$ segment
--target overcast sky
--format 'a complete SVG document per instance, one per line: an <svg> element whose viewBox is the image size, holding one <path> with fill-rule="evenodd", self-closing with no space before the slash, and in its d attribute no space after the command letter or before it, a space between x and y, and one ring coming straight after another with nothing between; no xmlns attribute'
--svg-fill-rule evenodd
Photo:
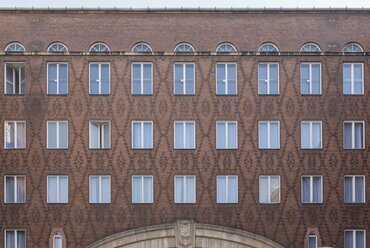
<svg viewBox="0 0 370 248"><path fill-rule="evenodd" d="M49 7L56 8L62 8L66 7L75 8L79 8L83 7L90 8L95 8L99 7L104 8L112 8L116 7L125 8L148 8L146 7L155 8L179 8L183 7L187 8L208 7L231 8L229 7L240 8L261 8L265 7L269 8L281 8L279 7L292 8L298 7L305 8L326 8L330 7L335 8L362 8L360 7L370 8L370 0L166 0L168 1L162 0L0 0L0 8L27 7L45 8Z"/></svg>

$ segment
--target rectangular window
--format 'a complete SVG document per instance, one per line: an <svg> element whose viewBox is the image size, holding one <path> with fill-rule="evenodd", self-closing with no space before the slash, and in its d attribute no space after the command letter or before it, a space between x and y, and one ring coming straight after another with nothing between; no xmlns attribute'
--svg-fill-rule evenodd
<svg viewBox="0 0 370 248"><path fill-rule="evenodd" d="M110 122L108 121L90 121L89 124L89 148L92 149L109 149L110 147L111 139Z"/></svg>
<svg viewBox="0 0 370 248"><path fill-rule="evenodd" d="M26 201L26 177L24 176L12 176L8 175L10 176L5 176L5 185L4 183L5 191L5 203L25 203Z"/></svg>
<svg viewBox="0 0 370 248"><path fill-rule="evenodd" d="M68 94L68 64L66 63L48 63L47 66L47 93L50 95L64 95Z"/></svg>
<svg viewBox="0 0 370 248"><path fill-rule="evenodd" d="M217 63L216 66L216 94L219 95L236 95L237 93L237 64L235 63Z"/></svg>
<svg viewBox="0 0 370 248"><path fill-rule="evenodd" d="M90 75L90 81L89 94L96 95L110 94L110 64L108 63L90 63L89 65L90 71L89 69Z"/></svg>
<svg viewBox="0 0 370 248"><path fill-rule="evenodd" d="M47 121L47 148L50 149L67 149L68 147L68 121Z"/></svg>
<svg viewBox="0 0 370 248"><path fill-rule="evenodd" d="M258 94L261 95L278 95L279 93L279 64L277 63L260 63L258 66Z"/></svg>
<svg viewBox="0 0 370 248"><path fill-rule="evenodd" d="M322 147L322 122L320 121L302 121L301 124L301 149L321 149Z"/></svg>
<svg viewBox="0 0 370 248"><path fill-rule="evenodd" d="M132 148L135 149L152 149L153 147L153 122L151 121L133 121L132 124Z"/></svg>
<svg viewBox="0 0 370 248"><path fill-rule="evenodd" d="M344 149L364 149L365 147L365 139L364 132L365 134L364 126L364 122L362 121L345 121L344 124L344 132L343 143Z"/></svg>
<svg viewBox="0 0 370 248"><path fill-rule="evenodd" d="M358 230L345 230L344 243L344 248L366 248L366 235L365 230L360 230L356 229Z"/></svg>
<svg viewBox="0 0 370 248"><path fill-rule="evenodd" d="M54 175L52 176L47 176L47 202L50 203L68 203L68 176L64 175Z"/></svg>
<svg viewBox="0 0 370 248"><path fill-rule="evenodd" d="M22 149L26 148L26 122L24 121L5 121L4 130L4 145L5 149Z"/></svg>
<svg viewBox="0 0 370 248"><path fill-rule="evenodd" d="M259 179L259 202L262 203L280 203L280 176L260 176Z"/></svg>
<svg viewBox="0 0 370 248"><path fill-rule="evenodd" d="M364 85L363 87L364 82L363 77L363 63L344 63L343 66L343 94L346 95L363 95L364 93Z"/></svg>
<svg viewBox="0 0 370 248"><path fill-rule="evenodd" d="M216 122L216 149L237 149L238 146L237 141L237 122L235 121L220 121Z"/></svg>
<svg viewBox="0 0 370 248"><path fill-rule="evenodd" d="M5 229L5 248L26 248L26 234L25 230L11 230L7 229L6 231Z"/></svg>
<svg viewBox="0 0 370 248"><path fill-rule="evenodd" d="M300 77L301 85L301 94L304 95L320 95L321 93L321 64L319 63L301 63Z"/></svg>
<svg viewBox="0 0 370 248"><path fill-rule="evenodd" d="M5 63L5 69L4 67L5 72L4 75L5 79L3 80L7 83L5 83L5 94L16 95L26 94L25 93L25 64L20 62L12 62L10 63Z"/></svg>
<svg viewBox="0 0 370 248"><path fill-rule="evenodd" d="M280 147L280 133L279 129L280 129L279 125L279 121L260 121L259 124L259 149L279 149Z"/></svg>
<svg viewBox="0 0 370 248"><path fill-rule="evenodd" d="M217 203L238 203L238 177L236 176L229 176L223 175L225 176L217 176Z"/></svg>
<svg viewBox="0 0 370 248"><path fill-rule="evenodd" d="M189 176L175 176L175 203L195 203L196 201L196 180L195 176Z"/></svg>
<svg viewBox="0 0 370 248"><path fill-rule="evenodd" d="M317 236L313 233L309 235L308 238L308 248L317 248Z"/></svg>
<svg viewBox="0 0 370 248"><path fill-rule="evenodd" d="M345 176L344 179L344 199L345 203L365 203L365 177L363 176Z"/></svg>
<svg viewBox="0 0 370 248"><path fill-rule="evenodd" d="M132 94L135 95L149 95L153 94L153 79L152 64L150 63L133 63L132 66Z"/></svg>
<svg viewBox="0 0 370 248"><path fill-rule="evenodd" d="M322 188L322 176L302 176L302 203L321 203L323 202L322 193L323 189Z"/></svg>
<svg viewBox="0 0 370 248"><path fill-rule="evenodd" d="M132 202L135 203L153 203L153 176L133 176L132 179Z"/></svg>
<svg viewBox="0 0 370 248"><path fill-rule="evenodd" d="M177 95L194 95L195 93L195 73L194 64L192 63L175 63L174 66L174 94Z"/></svg>
<svg viewBox="0 0 370 248"><path fill-rule="evenodd" d="M195 122L193 121L175 121L174 124L174 148L177 149L195 149Z"/></svg>
<svg viewBox="0 0 370 248"><path fill-rule="evenodd" d="M90 181L90 191L89 202L92 203L110 203L111 201L111 177L109 176L91 176L89 177Z"/></svg>

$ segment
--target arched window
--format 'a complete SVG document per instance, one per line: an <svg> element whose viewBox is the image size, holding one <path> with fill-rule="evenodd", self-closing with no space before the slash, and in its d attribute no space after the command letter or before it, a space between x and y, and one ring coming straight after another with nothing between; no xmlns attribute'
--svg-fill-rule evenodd
<svg viewBox="0 0 370 248"><path fill-rule="evenodd" d="M305 44L304 44L300 50L300 52L321 52L321 50L319 46L317 44L313 43L307 43Z"/></svg>
<svg viewBox="0 0 370 248"><path fill-rule="evenodd" d="M279 52L279 50L277 46L275 44L271 43L265 43L263 44L258 48L258 52Z"/></svg>
<svg viewBox="0 0 370 248"><path fill-rule="evenodd" d="M108 46L106 44L102 43L95 43L90 47L89 51L92 52L97 52L95 53L104 52L109 52L110 50Z"/></svg>
<svg viewBox="0 0 370 248"><path fill-rule="evenodd" d="M55 232L54 236L53 237L53 248L63 248L63 240L62 236L60 232Z"/></svg>
<svg viewBox="0 0 370 248"><path fill-rule="evenodd" d="M343 48L343 52L348 53L354 53L363 52L363 49L359 44L355 43L349 43Z"/></svg>
<svg viewBox="0 0 370 248"><path fill-rule="evenodd" d="M5 51L8 52L25 52L25 49L23 45L19 43L15 42L13 43L11 43L6 46Z"/></svg>
<svg viewBox="0 0 370 248"><path fill-rule="evenodd" d="M139 53L152 52L152 49L148 44L144 43L139 43L135 45L134 46L132 49L133 52Z"/></svg>
<svg viewBox="0 0 370 248"><path fill-rule="evenodd" d="M311 232L308 237L308 248L317 248L317 237L315 233L313 232Z"/></svg>
<svg viewBox="0 0 370 248"><path fill-rule="evenodd" d="M237 51L235 46L230 43L222 43L216 48L216 52L226 53L230 53L235 52Z"/></svg>
<svg viewBox="0 0 370 248"><path fill-rule="evenodd" d="M54 43L53 43L48 47L47 51L50 52L54 52L52 53L57 52L55 53L62 52L68 52L68 50L66 46L62 43L58 42Z"/></svg>
<svg viewBox="0 0 370 248"><path fill-rule="evenodd" d="M181 43L179 44L175 47L174 52L195 52L194 48L189 44L187 43Z"/></svg>

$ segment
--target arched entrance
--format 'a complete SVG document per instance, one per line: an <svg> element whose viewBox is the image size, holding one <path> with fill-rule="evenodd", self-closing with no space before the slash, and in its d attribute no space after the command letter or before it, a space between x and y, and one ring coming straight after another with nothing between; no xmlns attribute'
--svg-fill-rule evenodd
<svg viewBox="0 0 370 248"><path fill-rule="evenodd" d="M241 248L282 248L284 247L270 240L258 235L244 231L236 229L220 226L196 223L190 220L179 220L174 223L139 228L112 235L104 238L87 247L88 248L140 248L144 247L157 248Z"/></svg>

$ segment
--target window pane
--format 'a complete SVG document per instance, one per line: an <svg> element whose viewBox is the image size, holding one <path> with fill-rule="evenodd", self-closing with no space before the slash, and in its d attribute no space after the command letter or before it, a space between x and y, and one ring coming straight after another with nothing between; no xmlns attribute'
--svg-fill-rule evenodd
<svg viewBox="0 0 370 248"><path fill-rule="evenodd" d="M228 142L228 148L231 149L236 149L237 147L237 134L236 123L228 123L228 138L227 136Z"/></svg>
<svg viewBox="0 0 370 248"><path fill-rule="evenodd" d="M270 184L271 200L272 203L276 203L280 202L280 186L279 177L273 176L272 176L270 180Z"/></svg>
<svg viewBox="0 0 370 248"><path fill-rule="evenodd" d="M15 123L13 122L6 122L5 125L5 144L6 148L15 148Z"/></svg>
<svg viewBox="0 0 370 248"><path fill-rule="evenodd" d="M351 94L351 64L343 64L343 94Z"/></svg>
<svg viewBox="0 0 370 248"><path fill-rule="evenodd" d="M217 202L220 203L226 203L226 177L222 176L223 177L219 176L218 178L217 176Z"/></svg>
<svg viewBox="0 0 370 248"><path fill-rule="evenodd" d="M238 200L237 199L238 192L237 191L237 178L233 176L231 177L229 177L228 181L229 185L228 190L228 202L231 203L237 203Z"/></svg>
<svg viewBox="0 0 370 248"><path fill-rule="evenodd" d="M355 202L360 203L364 203L364 178L362 177L356 177L355 184Z"/></svg>
<svg viewBox="0 0 370 248"><path fill-rule="evenodd" d="M309 244L308 248L317 248L316 245L316 236L309 236Z"/></svg>
<svg viewBox="0 0 370 248"><path fill-rule="evenodd" d="M313 177L313 202L318 203L319 201L320 203L322 198L321 195L321 178L319 177Z"/></svg>
<svg viewBox="0 0 370 248"><path fill-rule="evenodd" d="M279 148L279 127L278 123L270 123L270 148L275 149Z"/></svg>
<svg viewBox="0 0 370 248"><path fill-rule="evenodd" d="M195 148L195 139L194 141L195 133L195 128L194 123L186 123L186 141L185 146L190 149Z"/></svg>
<svg viewBox="0 0 370 248"><path fill-rule="evenodd" d="M266 203L270 202L268 200L269 196L268 191L268 177L260 177L259 184L259 199L260 203Z"/></svg>
<svg viewBox="0 0 370 248"><path fill-rule="evenodd" d="M184 89L183 72L183 64L175 64L175 73L174 71L175 77L175 94L182 94L184 93Z"/></svg>
<svg viewBox="0 0 370 248"><path fill-rule="evenodd" d="M216 94L226 94L226 77L225 70L226 64L217 64L216 70L217 77L216 81L217 85L217 90Z"/></svg>
<svg viewBox="0 0 370 248"><path fill-rule="evenodd" d="M312 94L320 94L321 88L321 75L320 64L312 64L312 79L311 83L312 89Z"/></svg>
<svg viewBox="0 0 370 248"><path fill-rule="evenodd" d="M237 88L236 81L237 81L236 64L228 64L228 71L227 69L228 75L228 80L227 78L228 84L228 88L227 93L230 94L236 94Z"/></svg>
<svg viewBox="0 0 370 248"><path fill-rule="evenodd" d="M99 64L90 64L90 94L99 94Z"/></svg>
<svg viewBox="0 0 370 248"><path fill-rule="evenodd" d="M25 231L17 231L17 248L26 248L25 243L26 245L25 238Z"/></svg>
<svg viewBox="0 0 370 248"><path fill-rule="evenodd" d="M258 93L261 94L267 94L267 64L259 64L258 67Z"/></svg>
<svg viewBox="0 0 370 248"><path fill-rule="evenodd" d="M362 64L354 64L354 94L362 94L363 90L363 86L362 69Z"/></svg>
<svg viewBox="0 0 370 248"><path fill-rule="evenodd" d="M26 124L21 122L17 122L17 148L26 148Z"/></svg>
<svg viewBox="0 0 370 248"><path fill-rule="evenodd" d="M353 232L351 231L346 231L345 234L345 248L354 248L353 245Z"/></svg>
<svg viewBox="0 0 370 248"><path fill-rule="evenodd" d="M144 148L151 148L153 147L152 142L153 142L152 129L152 123L146 122L144 124Z"/></svg>
<svg viewBox="0 0 370 248"><path fill-rule="evenodd" d="M6 67L6 94L14 94L15 86L14 88L14 83L15 79L14 76L15 71L14 70L11 66L7 64Z"/></svg>
<svg viewBox="0 0 370 248"><path fill-rule="evenodd" d="M151 203L152 201L152 177L144 177L144 203Z"/></svg>
<svg viewBox="0 0 370 248"><path fill-rule="evenodd" d="M132 93L135 94L141 94L141 64L133 64L132 67Z"/></svg>
<svg viewBox="0 0 370 248"><path fill-rule="evenodd" d="M100 125L97 123L90 123L90 148L91 148L95 149L100 147Z"/></svg>
<svg viewBox="0 0 370 248"><path fill-rule="evenodd" d="M58 83L57 72L57 64L48 64L48 94L58 94L57 87Z"/></svg>
<svg viewBox="0 0 370 248"><path fill-rule="evenodd" d="M54 236L54 247L52 248L62 248L62 240L60 236Z"/></svg>
<svg viewBox="0 0 370 248"><path fill-rule="evenodd" d="M141 123L133 123L133 148L141 148L142 146L142 141L141 143L142 138L141 129Z"/></svg>
<svg viewBox="0 0 370 248"><path fill-rule="evenodd" d="M57 123L55 122L48 122L48 148L56 148L57 146Z"/></svg>
<svg viewBox="0 0 370 248"><path fill-rule="evenodd" d="M310 124L307 122L302 122L301 127L301 148L305 149L310 148Z"/></svg>
<svg viewBox="0 0 370 248"><path fill-rule="evenodd" d="M268 148L268 124L265 122L260 122L259 125L259 148L265 149Z"/></svg>
<svg viewBox="0 0 370 248"><path fill-rule="evenodd" d="M16 244L15 241L15 231L6 231L6 248L13 248L17 247L14 245Z"/></svg>
<svg viewBox="0 0 370 248"><path fill-rule="evenodd" d="M144 89L143 90L143 94L152 94L152 65L150 64L144 64L143 69L144 70L143 73L144 78L143 79L143 85Z"/></svg>
<svg viewBox="0 0 370 248"><path fill-rule="evenodd" d="M355 125L355 147L356 149L360 149L364 148L363 139L363 123L357 123L353 124Z"/></svg>
<svg viewBox="0 0 370 248"><path fill-rule="evenodd" d="M362 231L356 231L356 248L365 248L365 245L364 240L365 242L364 236L364 232Z"/></svg>
<svg viewBox="0 0 370 248"><path fill-rule="evenodd" d="M175 123L175 148L184 148L184 138L183 140L184 124L182 123Z"/></svg>
<svg viewBox="0 0 370 248"><path fill-rule="evenodd" d="M347 149L351 149L352 147L352 123L344 123L344 148Z"/></svg>
<svg viewBox="0 0 370 248"><path fill-rule="evenodd" d="M312 126L312 148L321 148L321 124L319 123L313 123Z"/></svg>
<svg viewBox="0 0 370 248"><path fill-rule="evenodd" d="M25 177L17 177L17 202L20 203L24 203L26 199L25 198L25 192L26 194L25 190L26 186Z"/></svg>
<svg viewBox="0 0 370 248"><path fill-rule="evenodd" d="M48 202L51 203L56 203L58 201L57 198L57 177L52 176L54 177L49 176L48 179Z"/></svg>
<svg viewBox="0 0 370 248"><path fill-rule="evenodd" d="M67 64L59 64L59 94L68 94L68 68Z"/></svg>
<svg viewBox="0 0 370 248"><path fill-rule="evenodd" d="M353 193L352 184L352 177L345 177L344 185L345 189L344 195L344 199L346 203L351 203L353 198L352 191Z"/></svg>
<svg viewBox="0 0 370 248"><path fill-rule="evenodd" d="M133 203L140 203L141 201L141 194L142 190L141 183L141 177L133 177L133 194L132 192Z"/></svg>
<svg viewBox="0 0 370 248"><path fill-rule="evenodd" d="M310 177L303 177L302 180L302 199L303 203L309 203L310 201Z"/></svg>
<svg viewBox="0 0 370 248"><path fill-rule="evenodd" d="M108 123L104 123L103 126L104 136L102 142L103 140L103 144L102 148L110 148L110 124Z"/></svg>
<svg viewBox="0 0 370 248"><path fill-rule="evenodd" d="M216 128L216 144L217 149L222 149L226 148L226 123L217 123Z"/></svg>
<svg viewBox="0 0 370 248"><path fill-rule="evenodd" d="M110 92L110 71L109 64L101 64L101 94L109 94Z"/></svg>
<svg viewBox="0 0 370 248"><path fill-rule="evenodd" d="M15 178L13 177L6 177L6 202L9 203L14 203L15 201Z"/></svg>
<svg viewBox="0 0 370 248"><path fill-rule="evenodd" d="M19 93L22 94L26 93L25 92L25 69L24 65L22 65L19 70L20 70L20 89Z"/></svg>
<svg viewBox="0 0 370 248"><path fill-rule="evenodd" d="M110 201L110 178L108 177L102 177L101 180L102 185L101 186L101 192L102 196L101 198L103 203L109 203Z"/></svg>
<svg viewBox="0 0 370 248"><path fill-rule="evenodd" d="M301 64L300 77L301 75L301 94L310 94L310 85L309 68L309 64Z"/></svg>
<svg viewBox="0 0 370 248"><path fill-rule="evenodd" d="M195 177L193 176L187 176L186 179L186 202L191 203L195 203Z"/></svg>
<svg viewBox="0 0 370 248"><path fill-rule="evenodd" d="M278 69L278 65L276 64L270 64L269 73L270 71L270 79L269 77L270 83L270 90L269 94L278 94L278 86L279 78Z"/></svg>
<svg viewBox="0 0 370 248"><path fill-rule="evenodd" d="M68 126L67 122L59 122L59 148L68 148Z"/></svg>
<svg viewBox="0 0 370 248"><path fill-rule="evenodd" d="M184 198L184 177L180 176L176 176L178 177L175 177L175 203L183 203L185 199Z"/></svg>
<svg viewBox="0 0 370 248"><path fill-rule="evenodd" d="M68 201L68 177L66 176L60 176L59 179L59 195L60 199L59 199L61 203L67 203Z"/></svg>
<svg viewBox="0 0 370 248"><path fill-rule="evenodd" d="M91 191L90 194L90 198L92 203L98 203L99 201L99 178L97 177L91 177L90 180L91 185L90 186Z"/></svg>
<svg viewBox="0 0 370 248"><path fill-rule="evenodd" d="M194 94L195 92L195 87L194 70L194 65L192 64L186 64L186 94Z"/></svg>

